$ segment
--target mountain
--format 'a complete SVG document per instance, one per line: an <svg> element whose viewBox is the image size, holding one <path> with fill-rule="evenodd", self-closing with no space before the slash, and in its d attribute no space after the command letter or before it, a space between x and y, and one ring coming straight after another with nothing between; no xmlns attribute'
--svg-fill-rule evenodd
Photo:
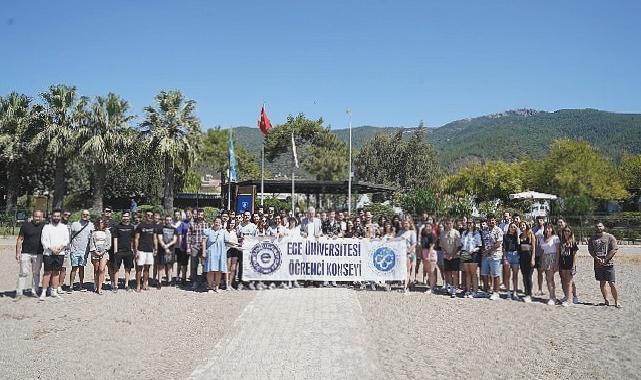
<svg viewBox="0 0 641 380"><path fill-rule="evenodd" d="M426 128L427 138L433 143L438 152L441 163L446 167L451 169L462 166L474 161L482 161L494 159L511 160L525 157L540 158L546 154L552 141L559 138L569 138L585 140L613 159L617 159L624 153L641 153L641 114L622 114L592 109L564 109L550 112L528 109L519 109L452 122L437 128ZM239 127L234 129L236 141L260 158L262 136L257 128ZM379 133L394 132L401 128L387 127L360 126L352 129L353 148L357 149ZM289 173L289 164L285 158L271 163L266 163L266 167L272 175ZM333 130L342 141L348 142L348 129ZM406 128L408 135L414 128Z"/></svg>

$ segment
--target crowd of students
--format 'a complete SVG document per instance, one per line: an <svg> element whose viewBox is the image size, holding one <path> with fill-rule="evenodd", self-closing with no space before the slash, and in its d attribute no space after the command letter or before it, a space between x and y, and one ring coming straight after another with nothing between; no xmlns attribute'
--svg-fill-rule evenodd
<svg viewBox="0 0 641 380"><path fill-rule="evenodd" d="M146 291L151 287L180 286L186 289L208 291L274 288L275 283L242 282L242 244L244 239L265 237L280 238L288 236L346 238L401 239L406 242L408 278L401 284L404 293L424 287L426 294L441 292L453 297L500 299L502 292L507 299L531 302L533 296L543 296L547 290L549 305L579 303L574 277L576 270L578 245L572 230L561 217L554 225L539 216L532 225L518 216L504 213L501 221L491 214L482 219L461 218L457 220L424 215L416 225L413 218L395 215L391 219L381 216L375 219L371 212L361 211L351 219L341 212L329 211L318 214L311 206L304 214L288 215L285 211L277 212L271 208L265 213L224 211L212 220L206 220L203 209L187 208L166 216L151 211L133 214L126 210L117 224L112 218L113 211L106 207L101 216L92 222L88 210L82 210L79 221L70 222L70 212L53 210L48 224L44 224L43 211L35 210L31 221L22 224L16 243L16 256L19 266L16 299L22 298L27 277L31 274L33 282L29 295L44 301L47 295L58 299L63 292L86 291L85 268L90 260L93 270L92 290L101 295L105 290ZM588 240L588 250L594 261L595 278L599 282L605 305L609 305L607 284L610 288L616 307L620 306L615 280L614 257L617 251L616 239L605 231L602 223L596 221L594 235ZM392 284L358 283L351 285L364 288L368 285L374 289L381 285L389 291ZM302 286L339 286L334 282L312 283L306 280ZM556 273L559 273L563 299L557 300ZM281 288L300 287L298 281L280 283ZM537 273L538 292L534 293L533 276L534 269ZM135 287L130 287L132 269L135 269ZM120 282L119 271L124 266L124 281ZM519 291L519 275L522 275L523 291ZM45 268L39 292L41 267ZM70 269L67 287L67 269ZM544 277L547 289L543 289Z"/></svg>

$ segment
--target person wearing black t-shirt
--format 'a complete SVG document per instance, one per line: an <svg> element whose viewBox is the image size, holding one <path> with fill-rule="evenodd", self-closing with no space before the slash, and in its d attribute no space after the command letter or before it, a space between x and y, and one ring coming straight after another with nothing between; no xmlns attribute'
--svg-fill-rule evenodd
<svg viewBox="0 0 641 380"><path fill-rule="evenodd" d="M19 265L19 271L16 292L16 299L20 299L23 295L23 291L27 277L31 272L32 276L32 287L30 295L33 297L37 296L40 280L40 273L42 264L43 250L41 239L42 230L44 225L43 220L43 212L40 210L36 210L33 215L32 221L23 223L21 226L16 243L16 259Z"/></svg>
<svg viewBox="0 0 641 380"><path fill-rule="evenodd" d="M167 215L164 219L164 225L156 230L158 250L156 256L157 276L157 288L161 290L162 278L162 272L163 270L167 278L167 283L171 283L172 271L173 265L175 261L175 248L178 241L178 234L176 228L173 228L172 217Z"/></svg>
<svg viewBox="0 0 641 380"><path fill-rule="evenodd" d="M129 285L131 269L134 267L134 251L133 246L134 228L130 223L131 216L130 212L126 211L122 213L121 223L113 227L113 241L114 247L113 272L117 274L123 264L125 269L125 278L124 287L126 291L130 290ZM118 287L114 286L114 291L117 291Z"/></svg>
<svg viewBox="0 0 641 380"><path fill-rule="evenodd" d="M145 219L135 228L134 242L136 265L136 292L140 292L142 290L148 290L149 276L149 270L154 261L154 254L157 249L157 242L155 234L157 227L153 222L153 214L150 210L145 213Z"/></svg>

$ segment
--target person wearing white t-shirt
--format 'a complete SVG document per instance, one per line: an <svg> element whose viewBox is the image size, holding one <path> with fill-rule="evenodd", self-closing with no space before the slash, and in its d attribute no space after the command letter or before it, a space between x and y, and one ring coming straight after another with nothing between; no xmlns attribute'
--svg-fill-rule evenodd
<svg viewBox="0 0 641 380"><path fill-rule="evenodd" d="M547 286L549 293L548 305L556 305L555 288L555 274L558 270L561 245L561 242L554 229L554 225L550 223L545 223L544 232L542 238L537 242L542 252L541 261L541 267L545 272Z"/></svg>
<svg viewBox="0 0 641 380"><path fill-rule="evenodd" d="M415 227L413 222L410 218L406 218L403 222L402 226L403 230L399 237L404 240L406 246L407 264L407 268L408 276L405 282L404 287L404 292L407 293L409 292L409 285L412 280L412 276L414 273L414 279L416 278L415 273L416 257L416 249L417 239Z"/></svg>
<svg viewBox="0 0 641 380"><path fill-rule="evenodd" d="M47 292L47 288L51 287L51 296L55 298L59 297L57 289L59 281L59 275L64 263L65 253L70 240L69 231L66 225L61 223L62 212L59 208L52 211L51 223L44 226L42 231L41 240L43 251L43 256L44 270L42 286L42 292L39 300L44 301Z"/></svg>

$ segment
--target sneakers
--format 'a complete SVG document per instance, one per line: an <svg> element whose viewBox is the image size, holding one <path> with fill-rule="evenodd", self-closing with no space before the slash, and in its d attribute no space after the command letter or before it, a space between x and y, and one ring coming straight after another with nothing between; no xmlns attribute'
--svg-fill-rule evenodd
<svg viewBox="0 0 641 380"><path fill-rule="evenodd" d="M531 297L529 296L525 296L523 300L526 303L531 303L532 301Z"/></svg>
<svg viewBox="0 0 641 380"><path fill-rule="evenodd" d="M48 289L44 288L43 289L39 297L39 301L44 301L46 296L47 290Z"/></svg>
<svg viewBox="0 0 641 380"><path fill-rule="evenodd" d="M375 291L376 289L376 283L374 282L373 281L370 285L371 290Z"/></svg>
<svg viewBox="0 0 641 380"><path fill-rule="evenodd" d="M300 288L300 283L299 285L298 281L293 281L293 288Z"/></svg>
<svg viewBox="0 0 641 380"><path fill-rule="evenodd" d="M506 293L506 299L508 299L508 300L512 298L512 292L508 290Z"/></svg>
<svg viewBox="0 0 641 380"><path fill-rule="evenodd" d="M500 297L498 293L492 293L490 297L488 298L491 300L496 300L500 299Z"/></svg>
<svg viewBox="0 0 641 380"><path fill-rule="evenodd" d="M256 287L254 283L252 282L250 282L248 286L249 290L256 290Z"/></svg>
<svg viewBox="0 0 641 380"><path fill-rule="evenodd" d="M455 298L456 296L456 288L452 287L451 286L449 293L451 298Z"/></svg>
<svg viewBox="0 0 641 380"><path fill-rule="evenodd" d="M574 296L573 299L573 304L579 304L580 302L578 298L579 297Z"/></svg>
<svg viewBox="0 0 641 380"><path fill-rule="evenodd" d="M566 301L565 301L560 304L562 305L560 306L567 307L571 305Z"/></svg>
<svg viewBox="0 0 641 380"><path fill-rule="evenodd" d="M404 294L409 294L409 288L404 288L403 291Z"/></svg>
<svg viewBox="0 0 641 380"><path fill-rule="evenodd" d="M276 284L272 282L272 283L269 284L269 289L274 289L276 288Z"/></svg>
<svg viewBox="0 0 641 380"><path fill-rule="evenodd" d="M331 286L335 288L339 286L338 285L336 281L331 281Z"/></svg>
<svg viewBox="0 0 641 380"><path fill-rule="evenodd" d="M323 289L324 288L329 287L329 283L328 281L324 281L322 284Z"/></svg>
<svg viewBox="0 0 641 380"><path fill-rule="evenodd" d="M547 305L553 306L556 305L556 300L554 299L550 299L547 301Z"/></svg>
<svg viewBox="0 0 641 380"><path fill-rule="evenodd" d="M385 290L386 292L390 292L391 290L391 285L390 283L386 283L385 286Z"/></svg>
<svg viewBox="0 0 641 380"><path fill-rule="evenodd" d="M261 282L258 282L256 285L256 289L259 290L263 290L265 289L265 285Z"/></svg>
<svg viewBox="0 0 641 380"><path fill-rule="evenodd" d="M288 286L286 282L284 282L280 284L280 288L283 289L288 289Z"/></svg>
<svg viewBox="0 0 641 380"><path fill-rule="evenodd" d="M61 298L58 291L55 289L53 289L51 293L51 297L58 299L62 299Z"/></svg>
<svg viewBox="0 0 641 380"><path fill-rule="evenodd" d="M520 301L520 299L516 292L514 292L513 294L512 292L512 297L511 299L515 301Z"/></svg>

